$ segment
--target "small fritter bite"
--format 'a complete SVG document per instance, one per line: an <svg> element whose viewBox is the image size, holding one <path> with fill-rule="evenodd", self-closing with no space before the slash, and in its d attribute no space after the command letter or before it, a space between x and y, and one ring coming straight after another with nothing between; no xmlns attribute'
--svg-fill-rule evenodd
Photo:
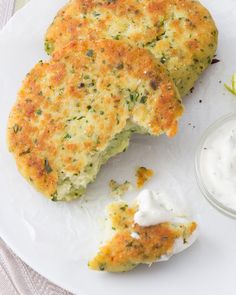
<svg viewBox="0 0 236 295"><path fill-rule="evenodd" d="M198 225L195 222L187 220L181 223L167 222L151 226L141 226L134 222L134 216L138 209L136 205L130 206L124 202L115 202L108 206L108 215L111 222L112 232L112 238L106 242L100 249L98 253L88 264L90 269L99 271L116 272L125 272L133 269L140 264L146 264L150 265L155 262L167 260L173 255L176 254L190 246L193 242L192 237L195 233Z"/></svg>
<svg viewBox="0 0 236 295"><path fill-rule="evenodd" d="M147 181L154 175L154 171L151 169L149 169L145 167L139 167L138 169L137 167L136 174L136 184L138 189L142 188Z"/></svg>
<svg viewBox="0 0 236 295"><path fill-rule="evenodd" d="M111 192L111 196L117 197L121 197L125 195L128 191L132 189L132 184L128 181L123 182L125 183L119 183L116 181L112 179L109 183L109 187Z"/></svg>
<svg viewBox="0 0 236 295"><path fill-rule="evenodd" d="M101 166L112 156L125 150L129 143L129 138L133 132L147 133L153 135L158 135L165 133L169 136L173 136L177 130L178 120L184 110L177 89L162 65L158 63L150 53L145 49L134 48L122 41L104 40L102 41L87 41L73 42L55 54L49 62L39 62L26 77L19 92L17 101L10 115L8 126L8 138L9 150L13 153L20 172L35 188L54 201L75 199L84 194L87 184L94 180Z"/></svg>
<svg viewBox="0 0 236 295"><path fill-rule="evenodd" d="M106 0L102 1L98 0L71 0L67 5L60 10L48 30L45 39L45 49L49 54L63 47L73 40L83 39L107 39L124 40L136 46L149 49L161 63L165 65L174 81L182 97L187 94L192 87L199 76L211 62L216 50L218 34L215 24L208 10L201 5L198 1L190 0L146 0L142 1L136 0Z"/></svg>

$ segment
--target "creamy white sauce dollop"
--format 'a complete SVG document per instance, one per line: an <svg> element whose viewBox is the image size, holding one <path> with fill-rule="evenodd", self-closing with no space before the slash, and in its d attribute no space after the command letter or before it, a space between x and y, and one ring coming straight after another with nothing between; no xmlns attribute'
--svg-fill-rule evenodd
<svg viewBox="0 0 236 295"><path fill-rule="evenodd" d="M202 180L207 189L219 202L228 207L232 209L236 210L236 119L229 121L225 123L220 127L215 130L207 139L204 145L201 153L200 162Z"/></svg>
<svg viewBox="0 0 236 295"><path fill-rule="evenodd" d="M134 219L135 223L139 224L141 226L150 226L166 222L183 223L189 221L184 212L181 211L171 199L168 195L163 192L156 192L149 190L145 189L139 193L137 198L138 210L135 214Z"/></svg>

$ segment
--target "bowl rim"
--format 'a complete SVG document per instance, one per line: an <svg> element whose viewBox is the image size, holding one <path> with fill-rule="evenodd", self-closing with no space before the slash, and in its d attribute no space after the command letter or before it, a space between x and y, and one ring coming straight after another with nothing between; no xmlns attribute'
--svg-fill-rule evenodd
<svg viewBox="0 0 236 295"><path fill-rule="evenodd" d="M219 211L232 218L236 218L236 210L224 205L224 204L217 200L212 193L210 193L205 184L203 180L203 178L201 174L201 159L200 161L202 150L203 152L204 145L206 141L209 137L215 131L226 123L233 119L235 119L236 121L236 112L232 112L225 115L224 115L219 118L206 129L203 133L197 146L195 154L195 177L199 188L202 194L210 204L214 207Z"/></svg>

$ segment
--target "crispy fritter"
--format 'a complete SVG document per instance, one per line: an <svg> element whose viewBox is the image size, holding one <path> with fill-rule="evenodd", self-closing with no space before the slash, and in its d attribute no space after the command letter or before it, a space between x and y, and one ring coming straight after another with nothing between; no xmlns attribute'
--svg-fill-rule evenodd
<svg viewBox="0 0 236 295"><path fill-rule="evenodd" d="M125 40L137 46L148 49L166 66L182 97L188 93L201 73L211 62L216 50L218 33L214 22L208 11L198 1L190 0L107 0L103 1L97 0L71 0L66 6L61 9L49 28L45 38L45 49L50 54L55 50L60 49L72 40L83 39L108 39Z"/></svg>
<svg viewBox="0 0 236 295"><path fill-rule="evenodd" d="M56 53L50 62L39 62L27 76L19 92L17 101L10 115L8 126L8 135L9 149L14 155L19 169L23 176L33 184L35 188L53 200L70 200L81 196L85 191L87 184L94 180L102 164L106 162L110 157L126 149L132 132L139 132L154 135L165 133L170 137L176 133L179 118L183 110L177 89L162 65L158 63L148 51L144 49L134 48L122 41L105 40L97 42L89 41L72 42L61 51Z"/></svg>
<svg viewBox="0 0 236 295"><path fill-rule="evenodd" d="M179 238L186 244L197 227L195 222L189 222L181 224L165 223L147 227L142 227L135 223L134 222L134 215L137 209L134 206L130 207L125 203L121 202L119 203L114 203L109 206L109 216L114 234L111 240L101 247L99 252L88 264L91 269L96 270L112 272L123 272L131 270L140 264L152 264L152 263L162 259L163 257L172 255L175 243Z"/></svg>

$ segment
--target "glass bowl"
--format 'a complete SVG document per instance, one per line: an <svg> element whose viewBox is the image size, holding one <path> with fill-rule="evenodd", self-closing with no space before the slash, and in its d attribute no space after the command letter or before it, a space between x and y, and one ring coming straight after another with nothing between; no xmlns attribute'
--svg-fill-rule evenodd
<svg viewBox="0 0 236 295"><path fill-rule="evenodd" d="M215 195L211 192L210 191L208 186L207 188L207 184L204 180L202 173L203 167L204 167L202 161L202 154L204 150L204 147L207 141L214 133L216 131L227 123L231 121L231 120L235 122L236 124L236 113L230 113L220 118L214 123L209 127L207 129L204 133L197 148L195 159L195 169L196 179L199 187L202 193L209 202L217 209L231 217L236 218L236 209L233 209L227 206L218 200L216 199Z"/></svg>

